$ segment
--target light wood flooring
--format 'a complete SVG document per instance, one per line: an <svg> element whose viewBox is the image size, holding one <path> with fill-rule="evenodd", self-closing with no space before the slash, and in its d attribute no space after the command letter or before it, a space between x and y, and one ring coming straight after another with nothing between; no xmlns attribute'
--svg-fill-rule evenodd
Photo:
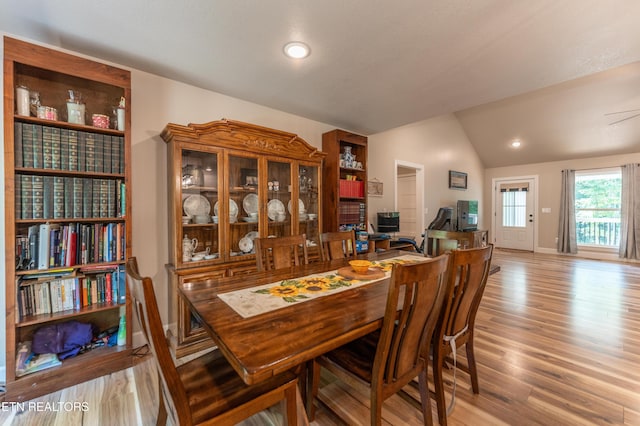
<svg viewBox="0 0 640 426"><path fill-rule="evenodd" d="M501 271L490 277L476 322L476 356L479 368L481 394L473 395L467 375L459 371L455 408L448 420L451 425L640 425L640 265L597 261L558 256L495 250L493 263L500 265ZM50 410L60 401L86 403L86 411L33 411L0 410L0 425L154 425L157 404L156 379L148 358L142 358L135 367L39 398L31 403L49 404ZM326 376L320 399L340 413L350 425L368 424L367 397ZM384 404L383 415L387 425L420 425L422 421L419 412L395 395ZM343 424L321 407L312 425L322 426ZM278 414L266 413L242 423L246 425L268 425ZM447 372L447 381L451 384L451 373ZM434 423L438 419L433 405ZM465 362L463 350L459 361Z"/></svg>

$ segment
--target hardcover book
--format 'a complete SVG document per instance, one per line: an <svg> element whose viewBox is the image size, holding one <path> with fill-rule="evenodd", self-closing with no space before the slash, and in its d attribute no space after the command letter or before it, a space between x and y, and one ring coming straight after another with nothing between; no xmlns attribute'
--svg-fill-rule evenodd
<svg viewBox="0 0 640 426"><path fill-rule="evenodd" d="M83 178L83 218L89 218L94 217L93 214L93 179L89 178Z"/></svg>
<svg viewBox="0 0 640 426"><path fill-rule="evenodd" d="M73 188L74 186L72 177L64 177L64 200L65 218L73 218L74 210L74 203Z"/></svg>
<svg viewBox="0 0 640 426"><path fill-rule="evenodd" d="M92 134L94 141L94 171L99 172L103 172L104 170L103 135L101 134Z"/></svg>
<svg viewBox="0 0 640 426"><path fill-rule="evenodd" d="M85 132L85 170L92 172L96 171L95 164L95 135L92 133Z"/></svg>
<svg viewBox="0 0 640 426"><path fill-rule="evenodd" d="M43 126L42 131L42 157L43 159L42 168L49 169L53 168L52 153L52 132L53 128L47 126Z"/></svg>
<svg viewBox="0 0 640 426"><path fill-rule="evenodd" d="M44 181L43 176L36 175L32 176L33 206L33 219L40 219L44 218Z"/></svg>
<svg viewBox="0 0 640 426"><path fill-rule="evenodd" d="M86 150L86 133L82 131L77 131L77 171L87 171L86 166L86 158L85 154Z"/></svg>
<svg viewBox="0 0 640 426"><path fill-rule="evenodd" d="M18 122L14 122L14 159L15 167L23 167L23 138L22 131L23 127L22 123Z"/></svg>
<svg viewBox="0 0 640 426"><path fill-rule="evenodd" d="M51 133L51 149L52 159L51 157L52 164L52 168L57 170L61 170L61 163L60 128L52 128Z"/></svg>
<svg viewBox="0 0 640 426"><path fill-rule="evenodd" d="M112 173L121 173L120 168L120 158L121 154L120 145L120 137L116 136L111 136L111 143L112 149L111 153L112 157L111 169Z"/></svg>
<svg viewBox="0 0 640 426"><path fill-rule="evenodd" d="M78 132L75 130L68 130L68 153L69 151L68 160L68 170L72 171L79 170L78 167Z"/></svg>
<svg viewBox="0 0 640 426"><path fill-rule="evenodd" d="M28 123L22 123L22 141L23 163L23 167L34 168L34 151L33 144L34 146L33 135L33 125Z"/></svg>
<svg viewBox="0 0 640 426"><path fill-rule="evenodd" d="M44 204L43 213L43 218L48 219L54 218L54 176L43 176L43 206Z"/></svg>
<svg viewBox="0 0 640 426"><path fill-rule="evenodd" d="M58 219L65 218L65 204L64 177L60 176L53 176L53 218Z"/></svg>
<svg viewBox="0 0 640 426"><path fill-rule="evenodd" d="M33 192L32 177L29 175L18 175L21 183L21 191L22 195L21 199L22 205L22 219L33 219Z"/></svg>
<svg viewBox="0 0 640 426"><path fill-rule="evenodd" d="M112 147L111 136L107 135L104 135L103 144L103 171L106 173L112 173Z"/></svg>
<svg viewBox="0 0 640 426"><path fill-rule="evenodd" d="M43 135L42 126L34 124L32 126L33 130L32 134L33 144L33 168L43 168Z"/></svg>
<svg viewBox="0 0 640 426"><path fill-rule="evenodd" d="M60 170L69 170L69 129L60 129Z"/></svg>
<svg viewBox="0 0 640 426"><path fill-rule="evenodd" d="M83 218L83 178L79 177L73 177L73 218Z"/></svg>

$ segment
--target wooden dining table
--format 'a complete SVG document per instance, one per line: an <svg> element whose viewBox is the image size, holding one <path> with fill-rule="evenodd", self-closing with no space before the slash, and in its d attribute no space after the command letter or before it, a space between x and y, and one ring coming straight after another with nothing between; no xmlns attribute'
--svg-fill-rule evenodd
<svg viewBox="0 0 640 426"><path fill-rule="evenodd" d="M246 276L206 279L198 282L184 283L180 289L181 296L232 366L247 384L254 384L285 371L300 366L329 351L375 330L381 327L386 305L389 278L336 293L327 295L250 317L244 318L217 295L222 293L338 269L348 264L346 260L339 259L331 261L298 266L280 270L257 273ZM380 253L369 253L358 257L372 260L383 260L408 253L393 250Z"/></svg>

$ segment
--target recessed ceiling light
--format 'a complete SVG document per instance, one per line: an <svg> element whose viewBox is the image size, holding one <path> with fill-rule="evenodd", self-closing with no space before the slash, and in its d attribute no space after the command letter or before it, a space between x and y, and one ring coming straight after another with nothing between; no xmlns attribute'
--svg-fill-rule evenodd
<svg viewBox="0 0 640 426"><path fill-rule="evenodd" d="M291 58L296 59L301 59L307 57L310 53L310 49L305 43L299 42L288 42L284 47L284 51L285 55Z"/></svg>
<svg viewBox="0 0 640 426"><path fill-rule="evenodd" d="M522 145L521 144L520 140L516 140L518 139L515 140L511 142L511 146L514 148L518 148Z"/></svg>

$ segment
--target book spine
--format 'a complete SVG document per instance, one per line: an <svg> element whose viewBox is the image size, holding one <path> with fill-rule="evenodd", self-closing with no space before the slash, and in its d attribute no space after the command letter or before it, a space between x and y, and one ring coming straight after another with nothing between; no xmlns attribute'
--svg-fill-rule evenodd
<svg viewBox="0 0 640 426"><path fill-rule="evenodd" d="M54 218L54 176L43 176L43 218L48 219Z"/></svg>
<svg viewBox="0 0 640 426"><path fill-rule="evenodd" d="M33 125L26 123L22 123L22 142L23 162L23 166L29 168L34 168L33 145Z"/></svg>
<svg viewBox="0 0 640 426"><path fill-rule="evenodd" d="M44 181L43 176L35 175L32 178L33 202L33 219L40 219L44 218Z"/></svg>
<svg viewBox="0 0 640 426"><path fill-rule="evenodd" d="M87 171L86 166L86 133L82 131L77 131L77 171Z"/></svg>
<svg viewBox="0 0 640 426"><path fill-rule="evenodd" d="M124 152L125 154L124 145L124 137L119 136L118 139L119 150L120 154L119 159L119 172L120 174L124 174L125 167L124 162Z"/></svg>
<svg viewBox="0 0 640 426"><path fill-rule="evenodd" d="M65 179L61 176L53 176L53 218L58 219L65 218L65 200L64 185Z"/></svg>
<svg viewBox="0 0 640 426"><path fill-rule="evenodd" d="M34 158L33 167L36 168L43 168L43 130L41 125L32 124L33 130L33 160Z"/></svg>
<svg viewBox="0 0 640 426"><path fill-rule="evenodd" d="M48 169L52 169L52 133L53 127L43 126L42 129L42 155L43 159L42 168Z"/></svg>
<svg viewBox="0 0 640 426"><path fill-rule="evenodd" d="M15 218L18 219L24 219L23 215L22 190L22 175L17 174L15 178L15 198L14 202Z"/></svg>
<svg viewBox="0 0 640 426"><path fill-rule="evenodd" d="M103 144L103 171L106 173L113 173L112 168L112 147L111 136L107 135L104 135Z"/></svg>
<svg viewBox="0 0 640 426"><path fill-rule="evenodd" d="M52 128L51 135L51 156L52 168L57 170L61 170L61 157L60 134L60 128Z"/></svg>
<svg viewBox="0 0 640 426"><path fill-rule="evenodd" d="M22 132L23 128L23 124L19 122L14 122L14 163L17 168L23 167L23 137Z"/></svg>
<svg viewBox="0 0 640 426"><path fill-rule="evenodd" d="M78 170L78 132L75 130L68 130L68 153L69 151L68 160L68 170L73 171Z"/></svg>
<svg viewBox="0 0 640 426"><path fill-rule="evenodd" d="M95 164L95 136L93 133L85 132L85 170L92 172L96 171Z"/></svg>
<svg viewBox="0 0 640 426"><path fill-rule="evenodd" d="M104 172L104 150L103 146L104 138L102 134L93 134L94 144L94 170L97 172Z"/></svg>
<svg viewBox="0 0 640 426"><path fill-rule="evenodd" d="M84 178L83 183L83 218L91 218L93 214L93 179L89 178Z"/></svg>
<svg viewBox="0 0 640 426"><path fill-rule="evenodd" d="M100 211L99 217L104 218L109 217L108 201L109 195L109 180L105 179L99 179L100 189Z"/></svg>
<svg viewBox="0 0 640 426"><path fill-rule="evenodd" d="M73 193L73 177L64 177L64 218L72 218L74 211L73 198L74 200Z"/></svg>
<svg viewBox="0 0 640 426"><path fill-rule="evenodd" d="M107 180L108 186L108 196L107 201L108 217L117 217L116 206L116 181L112 180Z"/></svg>
<svg viewBox="0 0 640 426"><path fill-rule="evenodd" d="M79 177L73 177L73 218L83 218L83 178Z"/></svg>
<svg viewBox="0 0 640 426"><path fill-rule="evenodd" d="M112 148L111 155L112 162L111 163L111 172L115 174L120 173L120 168L119 164L120 160L120 151L119 136L111 136L111 144Z"/></svg>
<svg viewBox="0 0 640 426"><path fill-rule="evenodd" d="M42 270L44 269L48 269L49 257L49 247L50 239L49 237L50 225L48 223L39 225L39 232L38 239L39 243L38 254L38 269Z"/></svg>
<svg viewBox="0 0 640 426"><path fill-rule="evenodd" d="M36 269L38 265L39 237L39 225L33 225L28 227L29 251L29 258L30 260L26 269Z"/></svg>
<svg viewBox="0 0 640 426"><path fill-rule="evenodd" d="M101 185L101 179L93 179L92 182L92 218L100 218L100 207Z"/></svg>
<svg viewBox="0 0 640 426"><path fill-rule="evenodd" d="M22 204L22 219L33 219L33 191L32 176L26 175L20 175L22 198L21 196Z"/></svg>
<svg viewBox="0 0 640 426"><path fill-rule="evenodd" d="M69 129L60 129L60 170L69 170Z"/></svg>

